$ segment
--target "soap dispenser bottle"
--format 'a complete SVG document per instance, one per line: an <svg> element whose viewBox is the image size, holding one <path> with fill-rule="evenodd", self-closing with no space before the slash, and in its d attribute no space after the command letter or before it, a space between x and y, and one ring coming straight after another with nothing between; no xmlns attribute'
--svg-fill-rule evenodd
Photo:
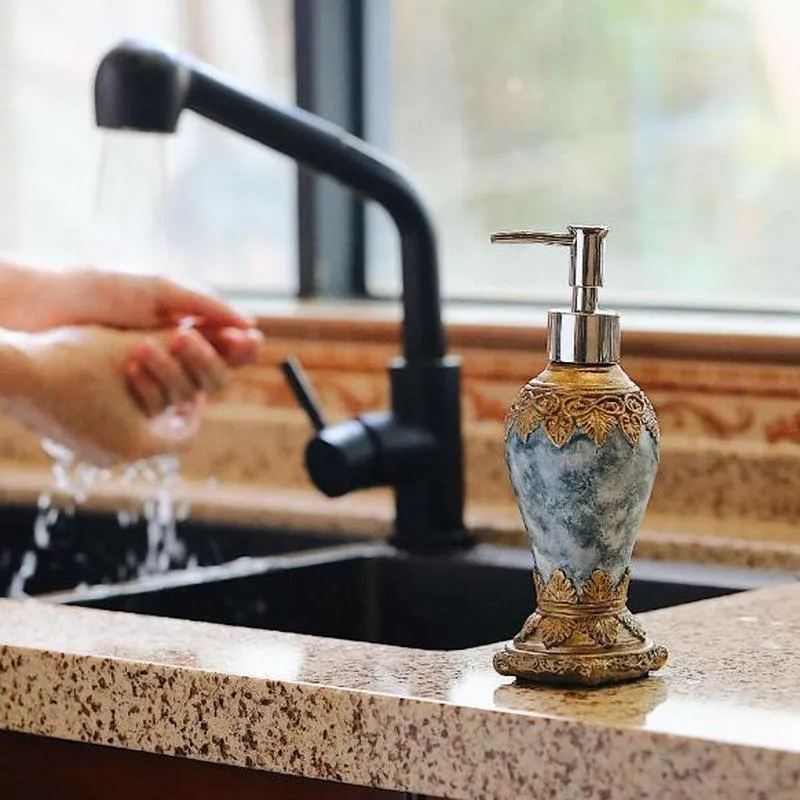
<svg viewBox="0 0 800 800"><path fill-rule="evenodd" d="M492 242L563 245L570 249L571 308L548 313L548 367L521 389L508 414L505 445L506 463L533 554L536 608L513 641L493 657L497 672L533 682L596 685L638 678L665 665L667 649L652 642L626 607L632 549L651 491L659 461L659 426L651 401L620 367L620 316L598 308L598 292L603 283L603 253L607 227L569 226L567 233L504 232L492 235Z"/></svg>

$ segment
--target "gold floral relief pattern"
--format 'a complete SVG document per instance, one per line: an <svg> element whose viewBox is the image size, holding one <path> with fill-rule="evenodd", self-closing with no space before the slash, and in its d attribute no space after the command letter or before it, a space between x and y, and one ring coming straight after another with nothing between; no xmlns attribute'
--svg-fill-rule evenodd
<svg viewBox="0 0 800 800"><path fill-rule="evenodd" d="M556 569L547 583L543 583L540 573L536 570L533 574L537 592L537 597L540 603L560 603L575 604L579 603L578 594L573 584L561 569Z"/></svg>
<svg viewBox="0 0 800 800"><path fill-rule="evenodd" d="M668 652L662 645L651 645L639 651L630 653L615 653L587 658L577 654L573 655L521 652L510 649L494 654L494 667L499 673L537 682L597 686L637 678L664 666L668 659Z"/></svg>
<svg viewBox="0 0 800 800"><path fill-rule="evenodd" d="M668 659L667 649L649 640L642 626L626 607L630 576L627 571L617 583L603 570L595 570L582 587L578 588L562 569L556 569L546 583L537 569L533 571L537 597L537 608L527 619L518 635L492 658L495 671L526 681L595 686L638 678L662 667Z"/></svg>
<svg viewBox="0 0 800 800"><path fill-rule="evenodd" d="M632 445L637 445L641 438L642 430L646 430L658 441L660 434L656 413L647 396L637 387L624 392L612 391L558 389L532 381L521 390L507 417L507 434L513 429L525 442L538 427L542 426L552 444L559 448L564 445L580 430L599 446L605 442L612 430L618 427Z"/></svg>
<svg viewBox="0 0 800 800"><path fill-rule="evenodd" d="M544 582L538 569L534 570L534 581L539 603L546 605L561 603L573 605L618 607L625 604L631 575L626 571L618 582L614 583L608 573L599 569L594 570L580 591L576 589L575 585L561 568L554 570L548 581Z"/></svg>
<svg viewBox="0 0 800 800"><path fill-rule="evenodd" d="M517 641L528 641L537 635L546 649L555 647L566 642L579 632L601 647L611 647L617 643L621 626L632 636L642 642L646 637L644 630L625 606L630 578L627 571L616 585L609 575L601 570L595 570L579 592L562 569L556 569L545 584L538 570L533 571L538 603L536 612L529 617L517 637Z"/></svg>

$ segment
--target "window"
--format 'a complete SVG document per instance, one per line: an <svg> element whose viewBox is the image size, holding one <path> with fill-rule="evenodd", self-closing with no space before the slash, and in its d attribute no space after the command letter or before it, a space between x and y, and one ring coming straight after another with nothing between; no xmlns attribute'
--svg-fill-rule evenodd
<svg viewBox="0 0 800 800"><path fill-rule="evenodd" d="M392 77L391 94L391 148L418 180L435 213L440 228L444 291L451 298L565 301L565 255L553 250L489 246L488 232L513 226L560 231L569 223L609 224L606 303L683 307L800 309L800 270L795 262L800 221L800 50L800 5L792 0L539 0L523 3L513 0L395 0L391 6ZM369 265L369 288L375 294L396 294L399 274L392 249L385 248Z"/></svg>
<svg viewBox="0 0 800 800"><path fill-rule="evenodd" d="M314 50L310 109L344 121L405 164L433 209L440 235L443 290L448 299L561 303L566 299L564 252L489 246L489 231L516 226L558 231L571 221L610 225L606 304L691 308L796 310L800 305L800 271L792 262L800 196L800 107L794 95L800 79L800 6L793 0L535 0L141 0L0 0L0 146L7 157L0 161L0 247L47 258L136 265L156 263L169 272L249 293L294 293L302 265L307 285L327 293L361 292L365 283L360 217L330 212L344 203L327 188L310 201L301 193L303 233L312 257L298 261L297 176L294 163L187 113L177 137L128 136L94 129L89 81L101 53L122 36L140 35L174 44L221 68L245 85L283 102L296 102L294 46ZM394 231L381 212L369 209L365 289L375 297L396 296L400 273ZM293 16L316 19L305 41L293 26ZM353 55L360 37L363 24L364 54Z"/></svg>
<svg viewBox="0 0 800 800"><path fill-rule="evenodd" d="M138 35L189 50L251 86L287 103L294 99L292 0L0 0L0 145L5 156L0 163L0 247L46 259L114 263L124 267L155 262L170 272L230 288L290 292L296 288L295 171L292 163L189 114L182 117L179 136L166 138L103 132L94 128L90 78L102 54L119 38Z"/></svg>

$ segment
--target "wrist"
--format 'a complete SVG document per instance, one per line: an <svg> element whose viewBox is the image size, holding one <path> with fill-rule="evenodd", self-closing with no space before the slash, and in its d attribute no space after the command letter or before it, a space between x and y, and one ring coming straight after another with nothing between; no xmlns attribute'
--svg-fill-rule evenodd
<svg viewBox="0 0 800 800"><path fill-rule="evenodd" d="M37 310L34 315L35 324L24 329L37 332L58 328L84 324L91 322L91 305L96 281L95 270L81 267L45 270L41 270L31 279L39 291L29 305Z"/></svg>
<svg viewBox="0 0 800 800"><path fill-rule="evenodd" d="M89 267L65 268L21 265L11 261L0 261L0 329L31 332L44 331L60 327L93 323L92 315L96 310L98 292L101 288L102 273Z"/></svg>
<svg viewBox="0 0 800 800"><path fill-rule="evenodd" d="M126 293L120 290L118 285L121 273L93 267L71 267L55 273L50 295L59 298L53 306L59 311L48 327L65 327L95 325L116 327L114 323L120 312L120 305L127 301Z"/></svg>
<svg viewBox="0 0 800 800"><path fill-rule="evenodd" d="M90 270L82 269L68 270L20 264L10 260L0 260L0 329L31 332L42 331L66 325L75 324L75 318L80 314L80 307L86 304L86 297L91 294L90 285L92 281Z"/></svg>
<svg viewBox="0 0 800 800"><path fill-rule="evenodd" d="M0 329L7 329L15 331L37 330L42 328L44 314L52 304L48 298L52 290L48 279L49 271L36 267L22 266L11 261L2 260L0 264Z"/></svg>

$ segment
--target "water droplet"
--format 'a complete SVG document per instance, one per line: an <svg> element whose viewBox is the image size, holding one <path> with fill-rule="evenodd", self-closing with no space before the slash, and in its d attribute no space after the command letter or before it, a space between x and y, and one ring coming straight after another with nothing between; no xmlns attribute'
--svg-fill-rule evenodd
<svg viewBox="0 0 800 800"><path fill-rule="evenodd" d="M119 575L126 577L132 572L138 577L164 572L177 565L192 563L196 566L198 562L196 556L188 555L185 543L178 538L177 523L188 518L191 509L187 501L175 502L174 489L181 482L179 457L163 456L135 462L113 470L100 469L77 460L72 452L50 440L42 440L42 447L52 460L51 471L59 503L48 493L41 494L37 501L38 513L34 525L33 537L35 546L44 551L50 544L52 528L62 513L72 516L79 505L85 503L97 485L114 480L124 484L143 483L153 489L138 506L119 509L117 513L118 524L123 528L133 525L143 516L146 526L147 549L143 559L139 560L135 551L130 550L126 553L125 564L119 566ZM20 567L12 580L9 592L17 592L17 596L24 595L25 582L36 572L37 560L35 551L31 550L24 554ZM87 564L86 553L72 553L74 564Z"/></svg>
<svg viewBox="0 0 800 800"><path fill-rule="evenodd" d="M37 516L34 523L34 540L35 546L41 550L45 550L49 546L50 540L50 523L48 517L40 513Z"/></svg>

